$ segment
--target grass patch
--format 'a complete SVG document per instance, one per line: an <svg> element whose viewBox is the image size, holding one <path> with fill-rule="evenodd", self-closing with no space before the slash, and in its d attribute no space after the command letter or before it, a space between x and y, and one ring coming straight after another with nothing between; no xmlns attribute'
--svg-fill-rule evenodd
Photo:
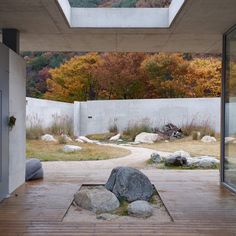
<svg viewBox="0 0 236 236"><path fill-rule="evenodd" d="M114 214L121 216L128 216L128 207L129 203L125 200L124 199L120 200L120 207L114 211Z"/></svg>
<svg viewBox="0 0 236 236"><path fill-rule="evenodd" d="M99 134L95 134L87 135L86 137L92 140L104 141L108 141L109 139L115 135L117 134L115 133L101 133Z"/></svg>
<svg viewBox="0 0 236 236"><path fill-rule="evenodd" d="M198 140L192 140L192 137L189 137L177 140L166 143L167 142L157 142L153 144L143 144L137 145L159 151L172 152L183 150L190 153L191 156L212 156L218 158L220 158L220 141L218 140L214 143L204 143Z"/></svg>
<svg viewBox="0 0 236 236"><path fill-rule="evenodd" d="M27 158L34 157L38 158L42 161L75 161L98 160L102 160L116 158L125 156L130 154L130 151L125 149L112 147L93 144L84 144L80 143L79 146L82 147L82 150L74 153L64 153L63 150L64 145L58 143L46 142L39 140L27 140L26 153ZM70 144L78 145L78 143L72 143Z"/></svg>

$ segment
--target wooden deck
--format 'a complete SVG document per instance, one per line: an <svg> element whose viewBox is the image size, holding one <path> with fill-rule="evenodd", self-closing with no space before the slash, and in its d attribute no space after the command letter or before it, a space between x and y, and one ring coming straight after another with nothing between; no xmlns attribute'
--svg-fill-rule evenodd
<svg viewBox="0 0 236 236"><path fill-rule="evenodd" d="M3 201L0 205L0 235L4 236L13 235L21 236L24 235L48 235L52 236L95 235L104 236L109 235L125 235L130 236L145 235L149 236L156 235L179 235L183 236L202 235L217 235L221 236L232 235L236 235L236 195L219 186L219 175L218 171L177 171L155 170L146 170L144 171L155 185L162 199L174 221L170 223L144 224L117 224L106 222L102 222L98 224L70 223L62 222L64 216L71 203L74 193L80 186L84 182L83 177L62 175L48 175L44 181L39 181L27 183L18 189L10 198ZM108 177L109 172L96 175L88 176L86 183L104 183Z"/></svg>

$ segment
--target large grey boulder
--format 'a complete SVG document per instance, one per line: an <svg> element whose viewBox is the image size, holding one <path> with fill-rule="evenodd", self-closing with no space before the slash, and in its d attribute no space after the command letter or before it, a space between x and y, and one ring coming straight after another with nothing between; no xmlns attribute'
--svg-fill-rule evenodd
<svg viewBox="0 0 236 236"><path fill-rule="evenodd" d="M149 201L154 191L153 187L149 179L140 171L136 169L129 167L118 167L114 169L113 169L109 178L105 186L106 188L115 194L118 199L124 199L128 201L128 202L132 202L138 200L142 200Z"/></svg>
<svg viewBox="0 0 236 236"><path fill-rule="evenodd" d="M91 211L95 213L103 213L112 211L118 208L120 205L119 201L115 195L104 187L102 186L97 186L99 187L95 187L83 189L78 191L74 196L75 203L80 207Z"/></svg>
<svg viewBox="0 0 236 236"><path fill-rule="evenodd" d="M153 208L147 201L143 201L139 200L140 201L135 201L129 204L128 207L128 215L136 217L145 218L152 216L153 212Z"/></svg>
<svg viewBox="0 0 236 236"><path fill-rule="evenodd" d="M155 133L149 133L143 132L139 134L135 137L135 142L144 143L152 144L153 143L162 139L162 138L159 134Z"/></svg>
<svg viewBox="0 0 236 236"><path fill-rule="evenodd" d="M190 155L190 154L184 151L178 151L171 154L166 158L165 158L164 162L166 166L183 166L187 165L187 159L192 157Z"/></svg>
<svg viewBox="0 0 236 236"><path fill-rule="evenodd" d="M27 159L26 164L25 179L26 181L35 180L43 178L44 173L43 172L42 164L41 164L40 160L39 160L35 158L32 158L28 160Z"/></svg>

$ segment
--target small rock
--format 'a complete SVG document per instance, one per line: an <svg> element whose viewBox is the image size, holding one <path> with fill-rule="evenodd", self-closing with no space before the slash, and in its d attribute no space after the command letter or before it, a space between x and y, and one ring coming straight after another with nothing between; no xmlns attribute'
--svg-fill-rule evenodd
<svg viewBox="0 0 236 236"><path fill-rule="evenodd" d="M149 201L154 191L153 187L149 179L140 171L136 169L129 167L118 167L113 169L109 178L105 186L106 188L115 194L118 199L124 199L130 202L138 200L142 200Z"/></svg>
<svg viewBox="0 0 236 236"><path fill-rule="evenodd" d="M110 141L118 141L120 139L121 135L122 134L118 134L110 138Z"/></svg>
<svg viewBox="0 0 236 236"><path fill-rule="evenodd" d="M216 142L217 141L215 137L209 136L205 136L200 140L205 143L209 143Z"/></svg>
<svg viewBox="0 0 236 236"><path fill-rule="evenodd" d="M140 201L135 201L129 204L128 207L128 214L131 216L143 218L146 218L152 216L153 212L153 207L146 201L142 201L138 200Z"/></svg>
<svg viewBox="0 0 236 236"><path fill-rule="evenodd" d="M94 141L89 139L90 138L88 138L84 136L79 136L79 138L77 139L81 140L86 143L94 143Z"/></svg>
<svg viewBox="0 0 236 236"><path fill-rule="evenodd" d="M187 159L191 157L190 154L184 151L176 151L178 152L174 152L174 153L169 155L164 161L166 166L183 166L187 165Z"/></svg>
<svg viewBox="0 0 236 236"><path fill-rule="evenodd" d="M162 139L162 138L159 134L153 133L149 133L143 132L139 134L135 137L135 142L144 143L152 144L153 143Z"/></svg>
<svg viewBox="0 0 236 236"><path fill-rule="evenodd" d="M56 142L57 140L52 136L54 135L46 134L42 136L41 135L41 140L45 141L46 142Z"/></svg>
<svg viewBox="0 0 236 236"><path fill-rule="evenodd" d="M74 195L74 199L76 204L80 207L91 211L95 213L103 213L112 211L118 208L120 205L119 201L115 195L104 187L102 186L97 186L99 187L88 188L80 190Z"/></svg>
<svg viewBox="0 0 236 236"><path fill-rule="evenodd" d="M116 215L115 215L107 213L103 213L98 215L97 214L96 219L101 220L110 221L118 218L120 216Z"/></svg>
<svg viewBox="0 0 236 236"><path fill-rule="evenodd" d="M151 156L151 161L156 164L157 164L161 163L162 159L160 155L157 153L152 153Z"/></svg>
<svg viewBox="0 0 236 236"><path fill-rule="evenodd" d="M84 143L84 141L79 138L75 139L75 142Z"/></svg>
<svg viewBox="0 0 236 236"><path fill-rule="evenodd" d="M228 143L234 143L235 140L236 142L236 138L232 137L225 137L225 141L226 145Z"/></svg>
<svg viewBox="0 0 236 236"><path fill-rule="evenodd" d="M64 152L68 153L77 152L75 151L80 151L82 148L78 146L70 145L65 145L63 149Z"/></svg>

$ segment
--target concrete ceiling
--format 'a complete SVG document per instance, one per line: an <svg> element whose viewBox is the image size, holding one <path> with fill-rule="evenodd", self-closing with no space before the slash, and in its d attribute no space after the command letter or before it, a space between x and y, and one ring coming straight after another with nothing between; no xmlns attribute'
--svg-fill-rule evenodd
<svg viewBox="0 0 236 236"><path fill-rule="evenodd" d="M182 9L170 27L161 29L153 28L119 28L114 29L110 28L70 28L56 0L0 0L0 28L16 28L20 30L21 34L21 50L24 51L137 51L156 52L160 51L175 52L220 53L222 49L222 34L236 23L236 0L187 0Z"/></svg>

